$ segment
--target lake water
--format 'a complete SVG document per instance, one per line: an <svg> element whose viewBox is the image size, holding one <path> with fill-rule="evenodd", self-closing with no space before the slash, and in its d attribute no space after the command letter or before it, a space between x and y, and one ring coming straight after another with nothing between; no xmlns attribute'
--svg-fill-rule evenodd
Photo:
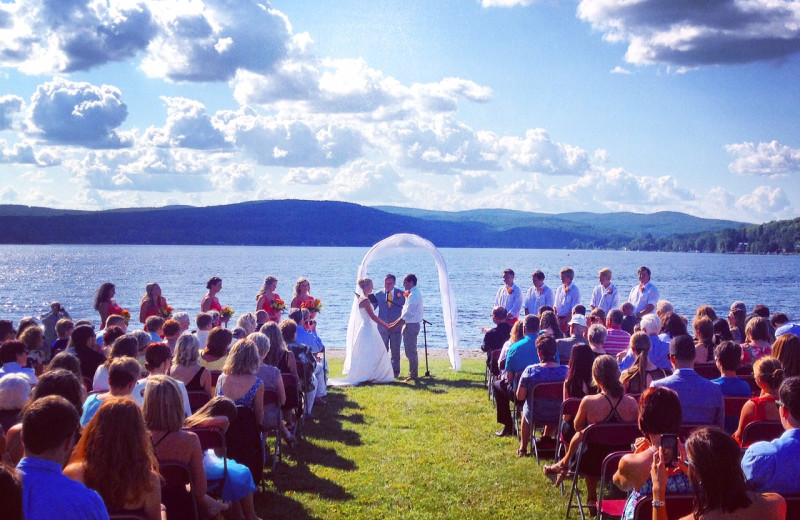
<svg viewBox="0 0 800 520"><path fill-rule="evenodd" d="M223 278L220 303L233 307L237 315L255 309L255 296L266 274L279 277L278 292L288 303L298 276L310 278L313 296L321 299L325 308L319 315L318 331L328 348L343 348L357 269L368 248L244 247L214 246L0 246L0 318L17 322L21 317L44 314L53 300L60 300L74 319L88 317L98 322L98 315L92 308L94 293L101 283L111 280L116 286L116 300L136 318L146 282L158 281L169 304L194 316L211 275ZM569 265L576 270L575 284L581 289L582 302L587 306L600 268L610 267L623 298L637 281L637 268L644 264L650 268L661 298L671 300L679 313L692 316L699 305L708 303L724 316L731 302L742 299L750 309L756 304L766 304L772 312L783 311L793 319L800 318L800 257L566 250L441 249L448 267L458 309L458 331L462 349L478 349L481 341L480 327L492 324L489 315L504 267L510 267L517 272L517 283L526 292L530 284L530 273L537 268L546 273L546 284L555 289L560 268ZM425 302L429 348L446 348L435 263L426 253L412 252L397 258L372 263L369 274L379 289L387 271L400 277L409 272L416 273Z"/></svg>

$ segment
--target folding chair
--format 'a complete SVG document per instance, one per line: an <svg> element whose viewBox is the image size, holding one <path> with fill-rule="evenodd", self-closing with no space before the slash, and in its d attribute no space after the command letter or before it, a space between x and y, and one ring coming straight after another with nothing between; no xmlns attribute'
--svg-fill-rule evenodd
<svg viewBox="0 0 800 520"><path fill-rule="evenodd" d="M216 389L217 383L219 378L222 373L222 371L218 370L208 370L211 374L212 382L212 387Z"/></svg>
<svg viewBox="0 0 800 520"><path fill-rule="evenodd" d="M492 372L492 367L497 367L501 350L496 348L489 353L489 365L486 366L485 382L488 391L489 401L494 399L493 383L498 378Z"/></svg>
<svg viewBox="0 0 800 520"><path fill-rule="evenodd" d="M724 396L724 411L725 415L724 422L724 428L727 433L732 434L735 432L738 427L742 408L749 399L749 397L733 396Z"/></svg>
<svg viewBox="0 0 800 520"><path fill-rule="evenodd" d="M283 381L286 398L286 402L283 408L284 412L292 415L294 419L292 431L296 439L300 438L305 409L305 394L301 391L298 379L292 373L281 373Z"/></svg>
<svg viewBox="0 0 800 520"><path fill-rule="evenodd" d="M211 397L204 391L187 391L191 411L194 413L200 408L210 401Z"/></svg>
<svg viewBox="0 0 800 520"><path fill-rule="evenodd" d="M596 505L598 513L597 520L601 520L604 515L618 517L622 516L627 499L627 495L619 490L613 483L613 477L617 470L621 459L625 455L631 453L630 451L618 451L608 454L603 462L601 470L601 478L598 491L598 501Z"/></svg>
<svg viewBox="0 0 800 520"><path fill-rule="evenodd" d="M543 438L545 427L549 425L553 426L557 426L560 418L559 413L563 399L563 389L564 385L563 381L558 381L554 382L541 383L534 386L531 397L528 402L532 409L531 439L530 440L537 464L540 464L539 449L536 443L536 429L541 428Z"/></svg>
<svg viewBox="0 0 800 520"><path fill-rule="evenodd" d="M227 476L227 456L226 441L224 433L220 430L215 428L187 428L187 430L196 434L200 441L201 447L204 452L209 449L212 449L219 452L223 460L223 475L222 479L214 480L207 480L208 485L207 492L217 497L221 496L222 489Z"/></svg>
<svg viewBox="0 0 800 520"><path fill-rule="evenodd" d="M110 520L148 520L147 516L143 513L132 511L119 512L109 511L108 514Z"/></svg>
<svg viewBox="0 0 800 520"><path fill-rule="evenodd" d="M742 435L742 446L747 447L755 442L762 441L771 441L776 439L784 433L784 429L780 421L756 421L747 425Z"/></svg>
<svg viewBox="0 0 800 520"><path fill-rule="evenodd" d="M786 518L789 519L793 519L800 518L800 495L783 495L784 500L785 499L787 507Z"/></svg>
<svg viewBox="0 0 800 520"><path fill-rule="evenodd" d="M225 439L228 457L246 466L250 469L255 485L259 487L263 479L264 461L264 445L261 435L261 426L256 420L254 412L251 408L243 406L237 406L237 414L225 434Z"/></svg>
<svg viewBox="0 0 800 520"><path fill-rule="evenodd" d="M757 383L753 374L747 375L740 375L739 377L750 385L753 397L760 395L761 390Z"/></svg>
<svg viewBox="0 0 800 520"><path fill-rule="evenodd" d="M277 391L273 390L265 389L264 396L264 436L266 452L272 456L272 460L271 471L275 470L277 462L281 460L281 446L282 424L283 420L281 408ZM274 448L269 448L269 437L274 435Z"/></svg>
<svg viewBox="0 0 800 520"><path fill-rule="evenodd" d="M720 373L715 363L704 363L700 364L696 364L694 367L695 372L699 375L708 380L715 379L720 377Z"/></svg>
<svg viewBox="0 0 800 520"><path fill-rule="evenodd" d="M667 510L667 515L669 520L677 520L684 516L691 514L693 512L694 500L694 495L667 495L665 498L665 506ZM634 520L652 520L652 497L643 497L636 505L633 516Z"/></svg>
<svg viewBox="0 0 800 520"><path fill-rule="evenodd" d="M753 366L751 365L739 365L741 366L737 367L736 372L737 376L741 376L748 375L752 376L753 374Z"/></svg>
<svg viewBox="0 0 800 520"><path fill-rule="evenodd" d="M577 508L582 520L587 520L583 509L588 509L589 505L583 503L578 485L580 476L587 474L581 470L581 460L587 450L592 449L607 456L611 452L629 450L635 439L641 436L637 423L599 423L591 425L584 430L576 456L571 487L566 514L567 519L572 508ZM573 496L576 500L578 505L573 505Z"/></svg>
<svg viewBox="0 0 800 520"><path fill-rule="evenodd" d="M187 465L178 461L159 460L159 472L163 480L161 487L161 501L166 509L168 520L199 520L195 490L191 485L191 471ZM187 484L191 489L187 491Z"/></svg>
<svg viewBox="0 0 800 520"><path fill-rule="evenodd" d="M554 462L558 462L562 456L566 453L571 439L567 439L564 435L566 427L569 423L565 420L565 416L571 417L573 421L578 410L581 400L580 398L569 398L561 403L559 422L557 427L556 444L554 458ZM562 497L565 493L565 490L563 480L560 486Z"/></svg>

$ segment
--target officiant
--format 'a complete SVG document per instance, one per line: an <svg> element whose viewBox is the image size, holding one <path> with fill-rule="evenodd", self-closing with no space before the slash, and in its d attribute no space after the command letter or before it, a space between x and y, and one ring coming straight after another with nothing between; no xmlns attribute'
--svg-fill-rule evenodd
<svg viewBox="0 0 800 520"><path fill-rule="evenodd" d="M377 292L374 296L374 300L370 298L371 302L378 310L378 317L387 323L393 323L400 317L405 300L405 298L402 290L395 288L396 278L394 274L386 274L384 281L384 290ZM400 355L402 324L397 324L389 330L379 325L378 330L386 348L391 354L391 362L395 379L400 375Z"/></svg>

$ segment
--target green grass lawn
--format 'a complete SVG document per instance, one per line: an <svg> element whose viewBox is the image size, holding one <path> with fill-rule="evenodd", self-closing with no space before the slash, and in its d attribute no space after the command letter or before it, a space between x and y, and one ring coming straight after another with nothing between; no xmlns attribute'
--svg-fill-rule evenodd
<svg viewBox="0 0 800 520"><path fill-rule="evenodd" d="M542 473L534 458L516 458L517 439L495 437L496 424L494 410L483 385L484 360L464 359L461 372L453 372L445 360L433 360L430 366L433 379L424 379L416 384L401 383L330 389L326 404L314 409L313 420L306 425L303 439L292 449L285 448L283 461L274 472L266 476L267 491L256 496L257 510L262 518L321 519L427 518L504 518L555 519L564 517L566 500ZM342 362L330 359L330 373L334 377L340 373Z"/></svg>

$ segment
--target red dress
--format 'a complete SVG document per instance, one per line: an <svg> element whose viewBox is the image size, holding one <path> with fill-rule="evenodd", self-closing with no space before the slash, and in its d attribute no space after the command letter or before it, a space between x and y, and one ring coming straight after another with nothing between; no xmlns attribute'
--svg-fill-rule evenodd
<svg viewBox="0 0 800 520"><path fill-rule="evenodd" d="M267 312L270 321L277 323L279 323L281 318L282 312L281 310L277 310L272 308L272 303L265 294L262 309ZM273 301L280 298L278 294L272 293Z"/></svg>
<svg viewBox="0 0 800 520"><path fill-rule="evenodd" d="M146 319L151 316L158 316L159 312L162 308L166 308L167 304L165 299L162 297L159 303L162 305L152 306L148 306L145 312L144 319Z"/></svg>
<svg viewBox="0 0 800 520"><path fill-rule="evenodd" d="M215 298L211 301L209 310L215 310L221 313L222 309L222 307L218 299ZM201 301L201 311L202 311L204 304L207 300L211 298L209 295L205 295Z"/></svg>
<svg viewBox="0 0 800 520"><path fill-rule="evenodd" d="M767 420L765 403L775 403L778 399L777 397L768 395L763 397L759 396L751 398L749 401L754 403L754 410L752 418L742 424L742 433L747 425L754 422Z"/></svg>
<svg viewBox="0 0 800 520"><path fill-rule="evenodd" d="M291 303L291 308L301 308L302 304L306 302L309 302L313 304L315 300L313 296L309 295L305 297L296 296Z"/></svg>
<svg viewBox="0 0 800 520"><path fill-rule="evenodd" d="M118 314L116 315L121 315L123 310L116 302L114 299L107 301L108 305L107 307L108 313L107 317L113 315ZM100 330L103 330L105 327L105 321L101 325Z"/></svg>

